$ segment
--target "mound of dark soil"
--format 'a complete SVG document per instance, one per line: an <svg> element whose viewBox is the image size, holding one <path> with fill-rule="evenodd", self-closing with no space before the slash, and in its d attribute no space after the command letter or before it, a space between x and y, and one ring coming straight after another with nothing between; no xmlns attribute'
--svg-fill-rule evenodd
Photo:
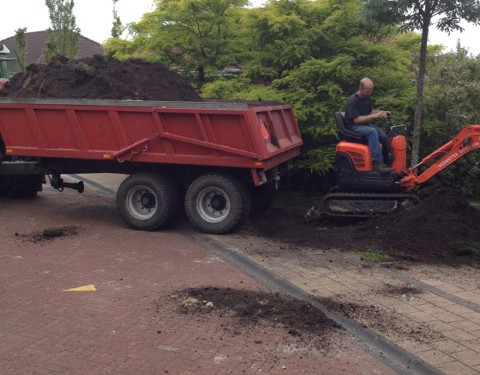
<svg viewBox="0 0 480 375"><path fill-rule="evenodd" d="M340 331L341 327L320 311L307 302L301 301L285 294L226 288L206 287L202 288L191 288L179 291L170 297L176 302L176 308L177 313L214 316L229 320L229 324L224 326L226 331L243 331L248 326L257 331L263 328L268 329L272 327L283 329L291 337L320 349L328 346L328 335L334 330ZM157 312L164 308L165 303L162 299L156 302Z"/></svg>
<svg viewBox="0 0 480 375"><path fill-rule="evenodd" d="M39 243L47 241L51 241L58 238L76 235L79 232L80 228L74 226L72 227L57 227L49 228L39 231L34 232L27 234L23 234L15 233L15 236L20 239L24 242L28 242Z"/></svg>
<svg viewBox="0 0 480 375"><path fill-rule="evenodd" d="M296 246L323 249L332 248L351 251L377 251L389 254L392 258L430 263L442 263L455 265L477 263L480 259L480 211L471 206L465 196L457 190L443 187L434 187L420 191L421 202L411 210L398 210L389 215L374 217L366 221L325 221L314 227L307 225L301 215L294 215L290 212L285 213L285 208L274 207L251 219L251 224L246 230ZM303 204L305 212L313 205L318 205L318 201L307 200ZM299 251L294 246L292 251ZM282 252L289 251L285 247Z"/></svg>
<svg viewBox="0 0 480 375"><path fill-rule="evenodd" d="M433 258L437 257L439 261L458 261L457 257L480 256L480 211L471 206L466 198L459 191L449 188L433 188L421 193L422 201L412 210L407 211L403 210L383 218L378 217L364 224L365 230L376 234L381 241L383 246L395 254L404 251L418 259L425 256Z"/></svg>
<svg viewBox="0 0 480 375"><path fill-rule="evenodd" d="M128 99L174 101L202 101L200 97L183 78L176 73L169 70L165 65L158 63L152 63L137 59L122 61L109 57L97 56L76 60L71 60L59 56L53 59L47 64L32 64L28 66L25 73L18 73L7 83L4 95L14 98L54 98L89 99Z"/></svg>

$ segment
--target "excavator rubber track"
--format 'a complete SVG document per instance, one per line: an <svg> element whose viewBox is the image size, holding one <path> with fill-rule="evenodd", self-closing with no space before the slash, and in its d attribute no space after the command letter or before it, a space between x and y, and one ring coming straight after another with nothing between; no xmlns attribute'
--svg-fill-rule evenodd
<svg viewBox="0 0 480 375"><path fill-rule="evenodd" d="M410 192L388 193L369 193L347 192L332 192L325 196L322 203L322 212L328 216L360 218L365 218L380 214L386 214L394 211L402 207L406 209L410 208L418 204L420 200L416 193Z"/></svg>

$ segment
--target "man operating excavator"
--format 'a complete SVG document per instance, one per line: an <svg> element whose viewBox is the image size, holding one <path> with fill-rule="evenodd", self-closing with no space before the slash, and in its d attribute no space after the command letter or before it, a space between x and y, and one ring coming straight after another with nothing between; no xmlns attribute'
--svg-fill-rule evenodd
<svg viewBox="0 0 480 375"><path fill-rule="evenodd" d="M390 153L390 147L389 140L384 131L370 122L373 120L378 119L386 120L391 112L380 110L374 110L371 97L373 91L374 85L371 79L366 77L360 80L358 91L350 96L347 102L345 114L345 124L348 129L367 138L373 161L373 170L382 173L388 173L393 170L385 164L385 160Z"/></svg>

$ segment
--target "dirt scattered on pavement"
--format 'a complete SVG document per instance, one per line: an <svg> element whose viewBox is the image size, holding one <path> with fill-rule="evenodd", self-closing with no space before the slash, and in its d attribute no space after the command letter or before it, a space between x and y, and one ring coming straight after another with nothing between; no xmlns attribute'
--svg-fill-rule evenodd
<svg viewBox="0 0 480 375"><path fill-rule="evenodd" d="M379 293L388 296L397 297L410 298L416 295L422 294L423 292L424 291L418 289L413 286L409 285L400 285L402 286L387 284L379 291Z"/></svg>
<svg viewBox="0 0 480 375"><path fill-rule="evenodd" d="M334 330L341 331L340 326L328 318L320 311L309 304L284 294L226 288L208 287L181 290L170 296L175 303L175 309L177 313L207 316L213 318L221 319L221 324L225 332L233 335L242 334L247 330L268 330L272 328L279 328L285 331L291 339L297 340L304 345L312 345L317 349L325 350L329 345L328 337ZM165 304L161 301L157 301L157 309L162 309Z"/></svg>
<svg viewBox="0 0 480 375"><path fill-rule="evenodd" d="M27 67L25 73L19 73L12 77L6 86L6 90L3 95L14 98L35 98L106 99L157 100L168 101L201 101L202 99L184 79L161 63L152 63L138 59L122 61L106 56L96 55L96 56L75 60L70 60L64 57L58 56L54 58L47 64L32 64Z"/></svg>
<svg viewBox="0 0 480 375"><path fill-rule="evenodd" d="M369 328L387 338L394 341L399 341L411 339L420 342L428 343L440 339L442 336L437 332L426 326L416 323L409 319L393 311L385 309L379 306L373 305L367 302L363 303L348 301L344 301L341 295L334 298L318 298L319 302L328 308L337 312L340 312L348 318L354 320L366 328Z"/></svg>
<svg viewBox="0 0 480 375"><path fill-rule="evenodd" d="M59 238L65 237L69 237L77 234L80 230L80 228L75 226L68 226L66 227L54 227L26 234L15 233L15 237L19 239L24 242L41 243L48 241L52 241Z"/></svg>

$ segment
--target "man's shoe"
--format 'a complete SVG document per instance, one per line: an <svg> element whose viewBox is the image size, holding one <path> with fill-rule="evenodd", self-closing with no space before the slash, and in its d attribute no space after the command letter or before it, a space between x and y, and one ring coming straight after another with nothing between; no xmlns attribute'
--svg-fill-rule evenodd
<svg viewBox="0 0 480 375"><path fill-rule="evenodd" d="M385 164L383 160L379 159L375 159L377 160L373 160L373 171L381 173L389 173L393 171L393 169L389 167Z"/></svg>

